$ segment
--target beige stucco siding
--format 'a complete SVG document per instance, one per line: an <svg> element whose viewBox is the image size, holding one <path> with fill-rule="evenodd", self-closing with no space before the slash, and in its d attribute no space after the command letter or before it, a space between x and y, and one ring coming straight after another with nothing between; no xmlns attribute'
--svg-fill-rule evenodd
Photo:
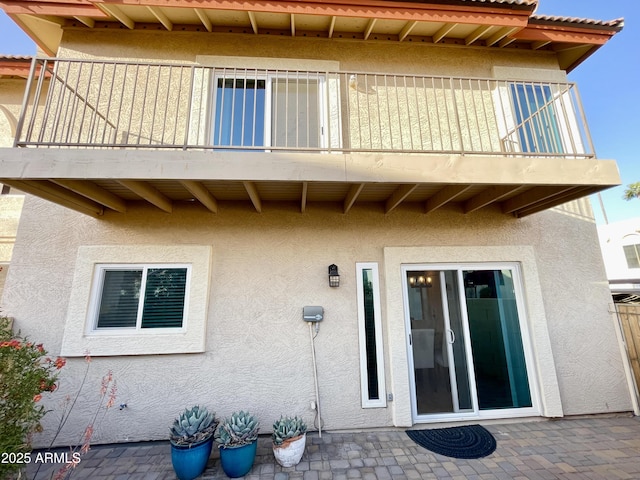
<svg viewBox="0 0 640 480"><path fill-rule="evenodd" d="M79 247L95 245L208 245L212 247L204 354L144 355L94 358L75 427L83 429L83 411L89 412L101 376L111 368L118 383L118 400L129 405L125 410L112 410L96 436L96 442L165 438L168 423L185 405L205 403L223 416L241 408L253 410L260 418L265 432L279 414L298 414L313 422L309 404L314 397L309 331L301 316L304 305L322 305L326 314L315 342L322 410L325 429L364 428L407 424L406 370L397 361L406 357L406 344L402 336L404 318L386 308L390 301L396 302L400 265L388 264L385 250L402 247L418 251L448 247L447 261L476 261L481 250L485 261L518 261L523 269L525 305L533 323L530 327L543 415L557 415L628 411L631 406L611 314L606 310L608 289L598 252L594 223L555 210L518 220L489 209L469 215L446 209L426 215L409 206L385 216L378 206L357 206L346 216L336 207L309 204L302 215L293 204L265 204L263 214L254 213L248 205L222 203L218 215L176 205L172 215L133 206L125 216L108 214L99 221L36 199L28 198L3 301L5 312L16 317L16 326L55 353L60 352ZM355 262L379 262L380 272L387 391L395 395L385 408L361 409L355 270ZM71 359L61 381L60 395L74 392L84 370L84 359ZM333 262L340 267L341 285L337 290L328 287L327 266ZM45 417L48 427L56 422L56 412ZM58 441L62 444L75 437L63 435ZM540 283L536 288L527 284L530 278ZM527 255L516 253L520 245ZM476 252L471 260L465 252Z"/></svg>

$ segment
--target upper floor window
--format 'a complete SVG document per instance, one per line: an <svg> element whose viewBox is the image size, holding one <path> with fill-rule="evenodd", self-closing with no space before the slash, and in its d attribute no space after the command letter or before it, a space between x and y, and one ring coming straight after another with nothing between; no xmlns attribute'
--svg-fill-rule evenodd
<svg viewBox="0 0 640 480"><path fill-rule="evenodd" d="M185 314L186 287L189 268L185 265L98 265L96 269L96 291L93 298L97 305L93 330L97 331L105 329L124 329L137 331L147 329L182 328Z"/></svg>
<svg viewBox="0 0 640 480"><path fill-rule="evenodd" d="M510 87L520 147L520 151L524 152L551 153L564 153L554 97L551 86L542 84L512 83Z"/></svg>
<svg viewBox="0 0 640 480"><path fill-rule="evenodd" d="M271 146L293 148L316 148L325 146L323 122L325 116L322 108L323 102L324 75L317 73L306 73L289 72L281 74L267 71L259 72L248 69L230 69L228 73L224 71L214 80L215 90L213 97L213 118L212 145L217 146L231 146L254 147Z"/></svg>
<svg viewBox="0 0 640 480"><path fill-rule="evenodd" d="M624 253L625 255L628 268L640 268L640 244L632 244L623 246Z"/></svg>

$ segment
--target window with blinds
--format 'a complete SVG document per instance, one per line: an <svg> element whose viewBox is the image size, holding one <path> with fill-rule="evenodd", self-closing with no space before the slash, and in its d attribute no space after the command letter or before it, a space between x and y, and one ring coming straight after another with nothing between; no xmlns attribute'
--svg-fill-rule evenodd
<svg viewBox="0 0 640 480"><path fill-rule="evenodd" d="M104 265L97 268L98 281L100 282L99 299L95 329L128 329L132 330L182 328L185 315L186 292L190 270L188 265L145 265L109 266Z"/></svg>

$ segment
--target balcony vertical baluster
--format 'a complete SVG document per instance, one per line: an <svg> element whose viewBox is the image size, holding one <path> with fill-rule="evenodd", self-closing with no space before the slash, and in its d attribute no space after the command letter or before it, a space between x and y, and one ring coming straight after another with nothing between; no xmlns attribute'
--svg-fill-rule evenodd
<svg viewBox="0 0 640 480"><path fill-rule="evenodd" d="M106 109L106 113L105 126L102 132L102 136L100 142L103 145L105 145L105 138L107 134L109 122L108 119L111 112L111 106L112 102L115 79L115 75L117 67L117 63L113 63L111 70L111 78L109 82L110 87L107 102ZM117 133L117 128L114 128L114 140Z"/></svg>
<svg viewBox="0 0 640 480"><path fill-rule="evenodd" d="M191 117L192 105L193 99L193 95L189 95L188 98L187 114L185 116L184 135L183 146L183 150L186 150L189 143L189 137ZM195 83L195 70L197 66L193 65L189 68L191 73L190 78L190 84L192 88ZM176 103L176 115L179 110L179 106L180 102L178 100ZM177 123L178 116L176 116L176 127ZM174 138L178 134L174 132ZM182 71L181 73L181 79L182 77ZM174 129L177 131L177 128Z"/></svg>
<svg viewBox="0 0 640 480"><path fill-rule="evenodd" d="M43 80L46 75L46 60L39 61L35 56L31 62L29 74L26 85L19 117L16 127L16 132L14 142L14 148L18 146L22 133L27 114L27 111L37 64L41 63L41 72L36 83L36 87L34 95L34 101L33 112L29 124L25 138L26 142L30 137L34 122L36 118L37 108L39 102Z"/></svg>

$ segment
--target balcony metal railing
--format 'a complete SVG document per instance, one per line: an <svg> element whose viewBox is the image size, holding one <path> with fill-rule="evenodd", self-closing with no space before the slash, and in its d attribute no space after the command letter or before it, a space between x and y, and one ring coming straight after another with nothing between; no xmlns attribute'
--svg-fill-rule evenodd
<svg viewBox="0 0 640 480"><path fill-rule="evenodd" d="M226 68L189 64L119 62L113 61L40 58L33 61L14 145L21 147L44 147L181 149L334 152L373 152L556 156L581 158L595 156L576 87L569 83L549 83L354 72L304 71Z"/></svg>

